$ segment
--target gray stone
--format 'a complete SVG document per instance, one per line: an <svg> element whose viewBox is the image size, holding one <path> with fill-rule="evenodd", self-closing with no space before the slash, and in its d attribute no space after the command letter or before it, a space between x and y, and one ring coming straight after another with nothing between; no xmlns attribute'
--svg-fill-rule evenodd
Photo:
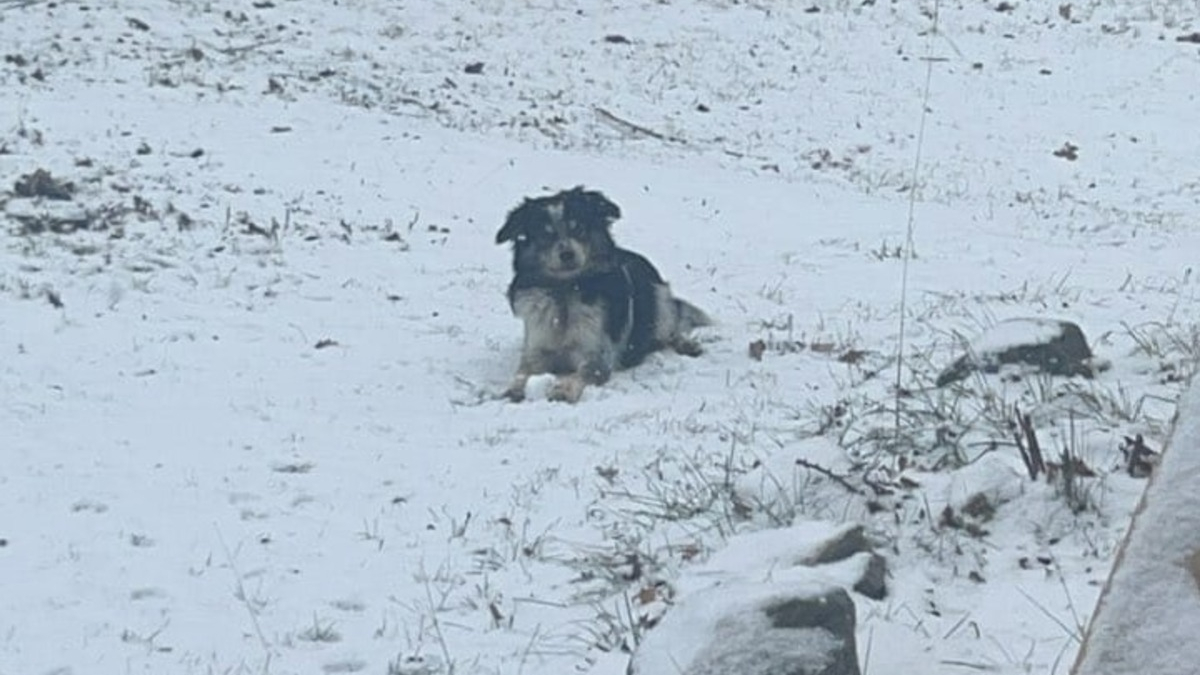
<svg viewBox="0 0 1200 675"><path fill-rule="evenodd" d="M936 381L936 386L941 387L964 379L974 372L996 373L1003 365L1023 365L1051 375L1093 377L1098 369L1083 332L1078 325L1070 321L1038 318L1025 318L1002 321L986 330L969 345L968 352L940 373Z"/></svg>
<svg viewBox="0 0 1200 675"><path fill-rule="evenodd" d="M887 573L887 559L876 553L866 536L862 525L855 525L842 531L839 536L828 541L811 559L803 562L809 565L819 565L839 562L861 553L870 553L869 560L860 577L853 586L853 590L875 600L880 600L886 597L887 591L886 579Z"/></svg>
<svg viewBox="0 0 1200 675"><path fill-rule="evenodd" d="M837 537L826 542L816 554L804 564L814 565L830 563L846 559L858 553L872 551L872 547L866 538L864 528L860 525L847 526Z"/></svg>
<svg viewBox="0 0 1200 675"><path fill-rule="evenodd" d="M883 600L887 595L887 586L886 582L887 572L887 560L883 556L873 552L862 575L854 585L853 590L873 600Z"/></svg>

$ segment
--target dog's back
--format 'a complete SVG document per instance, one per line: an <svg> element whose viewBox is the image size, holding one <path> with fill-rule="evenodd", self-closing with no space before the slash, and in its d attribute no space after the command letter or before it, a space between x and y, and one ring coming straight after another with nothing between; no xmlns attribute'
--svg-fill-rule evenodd
<svg viewBox="0 0 1200 675"><path fill-rule="evenodd" d="M668 286L656 268L643 255L624 249L618 249L614 275L623 286L618 296L623 296L625 303L613 302L608 303L608 319L619 328L614 337L618 344L623 344L619 337L623 333L625 337L620 355L621 366L626 368L638 365L652 352L668 347L675 347L689 330L712 323L702 311L686 302L673 297Z"/></svg>

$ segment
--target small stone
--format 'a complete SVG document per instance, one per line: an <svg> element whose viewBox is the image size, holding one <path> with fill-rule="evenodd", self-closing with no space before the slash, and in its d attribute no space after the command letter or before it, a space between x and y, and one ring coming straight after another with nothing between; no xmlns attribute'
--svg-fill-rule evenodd
<svg viewBox="0 0 1200 675"><path fill-rule="evenodd" d="M866 539L864 529L860 524L845 529L837 538L831 540L817 553L813 557L808 564L815 565L830 563L844 560L858 553L871 551L872 547Z"/></svg>
<svg viewBox="0 0 1200 675"><path fill-rule="evenodd" d="M887 595L887 563L886 558L878 554L872 554L863 575L853 587L853 590L873 600L883 600Z"/></svg>

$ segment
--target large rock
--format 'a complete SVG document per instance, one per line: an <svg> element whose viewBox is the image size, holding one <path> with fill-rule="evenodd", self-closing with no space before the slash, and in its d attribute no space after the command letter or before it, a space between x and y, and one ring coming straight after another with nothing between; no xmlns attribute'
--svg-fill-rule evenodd
<svg viewBox="0 0 1200 675"><path fill-rule="evenodd" d="M849 588L876 599L886 595L886 560L873 551L860 525L805 522L790 528L760 531L733 537L703 564L689 571L677 582L678 601L640 644L629 667L630 675L859 675L855 640L855 609Z"/></svg>
<svg viewBox="0 0 1200 675"><path fill-rule="evenodd" d="M628 672L632 675L860 675L855 640L855 605L847 592L838 585L798 579L761 583L737 583L688 597L673 608L638 648Z"/></svg>
<svg viewBox="0 0 1200 675"><path fill-rule="evenodd" d="M1069 376L1081 375L1091 379L1101 365L1093 362L1093 355L1082 330L1077 324L1069 321L1039 318L1020 318L1002 321L987 329L970 343L966 353L939 374L935 385L941 387L966 378L973 372L997 373L1003 365L1023 365L1050 375Z"/></svg>

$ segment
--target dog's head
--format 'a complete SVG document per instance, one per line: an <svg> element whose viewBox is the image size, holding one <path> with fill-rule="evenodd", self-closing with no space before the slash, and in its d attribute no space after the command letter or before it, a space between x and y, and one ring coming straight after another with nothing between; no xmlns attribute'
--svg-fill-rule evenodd
<svg viewBox="0 0 1200 675"><path fill-rule="evenodd" d="M547 197L528 199L511 211L496 238L497 243L514 241L514 266L517 271L560 281L567 281L607 266L615 247L609 231L611 224L620 217L619 207L599 192L576 188Z"/></svg>

